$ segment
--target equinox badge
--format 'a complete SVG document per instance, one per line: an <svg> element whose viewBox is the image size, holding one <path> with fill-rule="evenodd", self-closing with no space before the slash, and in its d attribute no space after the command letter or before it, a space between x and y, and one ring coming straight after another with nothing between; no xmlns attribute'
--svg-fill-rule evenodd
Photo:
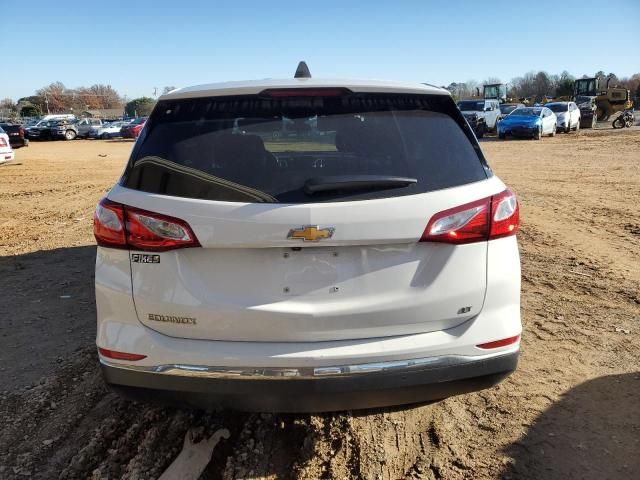
<svg viewBox="0 0 640 480"><path fill-rule="evenodd" d="M294 239L300 239L304 241L310 241L315 242L324 239L331 238L336 228L325 228L321 229L317 226L307 225L309 226L305 226L292 229L288 232L287 238Z"/></svg>

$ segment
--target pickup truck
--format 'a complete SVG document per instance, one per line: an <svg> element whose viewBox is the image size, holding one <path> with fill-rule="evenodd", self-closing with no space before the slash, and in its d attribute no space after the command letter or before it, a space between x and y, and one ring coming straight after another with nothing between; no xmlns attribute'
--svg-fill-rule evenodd
<svg viewBox="0 0 640 480"><path fill-rule="evenodd" d="M29 140L25 136L25 132L24 128L21 124L5 123L0 123L0 127L5 131L9 138L10 144L13 149L29 145Z"/></svg>
<svg viewBox="0 0 640 480"><path fill-rule="evenodd" d="M49 137L52 139L64 138L66 140L74 140L78 135L78 124L71 122L67 120L56 120L49 123ZM41 136L45 133L41 132Z"/></svg>
<svg viewBox="0 0 640 480"><path fill-rule="evenodd" d="M495 99L479 99L475 100L464 100L458 102L458 106L467 121L474 131L478 138L482 138L487 131L496 131L498 119L501 114L499 101Z"/></svg>
<svg viewBox="0 0 640 480"><path fill-rule="evenodd" d="M71 114L51 114L39 119L30 121L24 125L25 133L25 137L29 139L38 138L45 138L48 134L48 129L50 122L57 120L66 120L72 122L76 122L76 117ZM41 131L45 131L44 137L40 136Z"/></svg>

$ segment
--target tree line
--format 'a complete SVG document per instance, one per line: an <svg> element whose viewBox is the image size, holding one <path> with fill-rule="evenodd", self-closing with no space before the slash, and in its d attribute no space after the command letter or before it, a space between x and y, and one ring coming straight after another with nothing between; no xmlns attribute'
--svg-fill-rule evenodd
<svg viewBox="0 0 640 480"><path fill-rule="evenodd" d="M576 78L566 71L559 74L550 74L544 71L531 71L520 77L516 77L507 83L507 96L514 99L532 98L539 102L545 97L556 97L571 96L573 92L573 85ZM491 77L486 79L481 83L475 80L459 83L454 82L444 88L448 89L456 99L470 98L482 93L482 85L496 83L503 83L499 78ZM640 72L628 77L619 78L615 73L607 74L602 70L595 73L592 77L611 78L610 86L617 85L629 89L635 97L640 98ZM580 78L589 78L589 75L584 75Z"/></svg>
<svg viewBox="0 0 640 480"><path fill-rule="evenodd" d="M50 113L75 113L79 115L88 110L113 110L120 109L129 117L149 115L155 104L155 99L150 97L139 97L128 101L109 85L97 84L87 87L68 88L59 80L37 90L34 95L21 98L16 102L8 98L0 100L0 118L25 117L35 117ZM560 74L550 74L544 71L531 71L520 77L513 78L507 85L507 96L514 99L532 98L539 102L544 96L553 97L571 96L573 91L573 83L575 79L569 72L564 71ZM446 87L456 100L473 97L482 90L482 84L503 83L499 78L489 77L481 83L475 80L458 83L453 82ZM598 71L592 76L612 79L609 84L628 88L636 98L640 100L640 72L629 77L619 78L613 73L606 74L602 71ZM174 86L167 86L162 89L163 94L173 90ZM588 78L587 74L581 78Z"/></svg>
<svg viewBox="0 0 640 480"><path fill-rule="evenodd" d="M48 114L65 113L75 113L80 116L84 111L96 110L120 110L130 117L148 115L157 101L150 97L139 97L128 101L115 90L111 85L97 84L87 87L68 88L61 82L57 81L37 90L34 95L23 97L16 102L9 98L0 100L0 117L4 118L19 117L36 117ZM167 86L162 89L162 93L166 93L176 87Z"/></svg>

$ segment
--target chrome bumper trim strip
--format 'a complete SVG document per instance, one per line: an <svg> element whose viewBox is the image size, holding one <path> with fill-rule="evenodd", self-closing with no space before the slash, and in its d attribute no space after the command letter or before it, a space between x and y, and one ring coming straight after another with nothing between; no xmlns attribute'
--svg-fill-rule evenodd
<svg viewBox="0 0 640 480"><path fill-rule="evenodd" d="M465 365L512 354L519 350L519 344L506 350L477 356L449 355L383 362L323 367L301 367L297 368L277 367L229 367L177 364L170 364L154 366L143 366L110 362L101 355L100 362L107 367L122 369L145 373L191 377L249 379L255 380L264 379L272 380L285 379L315 379L386 372L401 372L417 369L435 369Z"/></svg>

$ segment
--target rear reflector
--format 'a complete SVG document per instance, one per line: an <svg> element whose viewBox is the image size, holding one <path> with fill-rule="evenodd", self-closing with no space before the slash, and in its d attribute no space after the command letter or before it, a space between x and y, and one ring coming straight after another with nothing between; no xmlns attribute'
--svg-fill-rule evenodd
<svg viewBox="0 0 640 480"><path fill-rule="evenodd" d="M476 346L483 349L492 349L507 346L516 343L520 338L520 334L515 336L499 340L481 344Z"/></svg>
<svg viewBox="0 0 640 480"><path fill-rule="evenodd" d="M94 235L99 246L147 251L165 251L179 248L196 247L201 246L190 227L184 220L116 203L105 198L98 204L94 216Z"/></svg>
<svg viewBox="0 0 640 480"><path fill-rule="evenodd" d="M98 350L101 355L108 358L120 360L135 361L141 360L147 357L146 355L134 354L132 353L120 352L98 347Z"/></svg>
<svg viewBox="0 0 640 480"><path fill-rule="evenodd" d="M421 238L420 242L433 242L461 244L490 240L516 234L519 227L519 206L515 194L508 189L499 194L442 211L434 215L429 221Z"/></svg>

